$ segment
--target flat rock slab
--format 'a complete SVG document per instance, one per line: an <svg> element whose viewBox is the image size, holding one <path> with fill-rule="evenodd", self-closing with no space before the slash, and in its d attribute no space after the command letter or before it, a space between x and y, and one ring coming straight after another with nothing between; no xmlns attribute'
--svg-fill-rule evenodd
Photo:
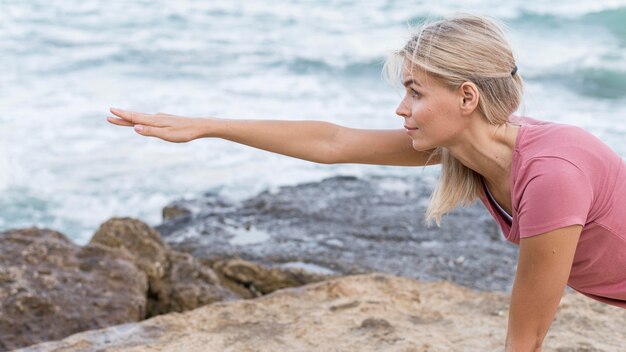
<svg viewBox="0 0 626 352"><path fill-rule="evenodd" d="M369 274L337 278L296 288L283 289L256 299L216 303L183 313L173 313L152 318L143 322L123 325L74 335L61 341L42 344L19 350L23 352L132 351L235 351L239 352L310 351L403 351L503 351L507 322L508 297L504 294L475 291L446 282L419 282L411 279L381 274ZM625 345L626 310L592 301L577 293L568 293L562 300L552 327L543 345L545 351L621 351Z"/></svg>
<svg viewBox="0 0 626 352"><path fill-rule="evenodd" d="M517 247L505 241L498 227L481 204L457 210L445 217L441 227L427 227L424 220L425 210L432 188L419 178L373 177L366 179L351 177L333 177L323 181L281 188L275 192L265 192L242 202L232 202L212 194L193 200L174 202L163 211L170 218L157 228L167 242L175 248L209 261L236 257L265 265L301 267L318 273L342 275L372 272L381 272L423 280L447 280L469 287L485 290L509 290L513 281L517 258Z"/></svg>

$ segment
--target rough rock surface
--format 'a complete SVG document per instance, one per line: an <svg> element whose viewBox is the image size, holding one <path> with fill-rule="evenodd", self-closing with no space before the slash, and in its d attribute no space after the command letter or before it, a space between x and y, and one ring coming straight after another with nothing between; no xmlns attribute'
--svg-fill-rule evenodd
<svg viewBox="0 0 626 352"><path fill-rule="evenodd" d="M465 286L486 290L509 290L513 281L517 257L517 248L506 241L488 213L480 204L454 211L443 219L442 227L427 227L424 221L424 214L431 187L420 178L378 177L359 179L352 177L334 177L318 182L280 188L277 192L264 192L242 202L232 202L211 193L194 200L174 202L163 212L167 219L157 229L172 247L210 261L228 258L239 258L270 267L301 267L312 272L346 275L376 271L423 280L448 280Z"/></svg>
<svg viewBox="0 0 626 352"><path fill-rule="evenodd" d="M329 278L329 275L311 273L299 268L269 268L239 259L231 259L227 260L220 260L210 264L215 271L219 273L224 283L227 280L235 283L248 289L255 297L270 293L276 290L291 287L295 287L310 283L321 281Z"/></svg>
<svg viewBox="0 0 626 352"><path fill-rule="evenodd" d="M199 262L189 254L172 251L167 245L162 242L158 233L141 221L127 218L113 218L103 224L91 239L90 244L97 243L130 253L130 257L137 266L147 274L148 281L146 317L169 312L180 312L225 299L235 299L239 297L223 286L213 270Z"/></svg>
<svg viewBox="0 0 626 352"><path fill-rule="evenodd" d="M103 224L88 244L82 248L71 243L64 235L51 230L27 229L0 233L0 351L26 346L35 343L62 338L76 332L142 320L160 314L185 311L218 301L256 297L278 289L323 280L327 276L308 273L296 268L268 268L236 258L214 262L200 261L188 254L172 250L162 242L157 232L139 220L114 218Z"/></svg>
<svg viewBox="0 0 626 352"><path fill-rule="evenodd" d="M31 228L0 233L0 350L6 350L44 341L60 339L76 332L141 320L145 317L147 281L146 275L134 265L127 253L99 244L92 244L82 248L73 244L62 234L54 231Z"/></svg>
<svg viewBox="0 0 626 352"><path fill-rule="evenodd" d="M470 290L447 282L419 282L411 279L379 274L370 274L338 278L297 288L284 289L256 299L217 303L180 314L162 315L140 323L128 324L74 335L61 341L42 344L28 348L21 352L84 351L238 351L360 351L503 351L506 330L508 297L500 293L488 293ZM575 293L569 293L563 299L544 345L545 351L621 351L626 344L626 310L601 304Z"/></svg>

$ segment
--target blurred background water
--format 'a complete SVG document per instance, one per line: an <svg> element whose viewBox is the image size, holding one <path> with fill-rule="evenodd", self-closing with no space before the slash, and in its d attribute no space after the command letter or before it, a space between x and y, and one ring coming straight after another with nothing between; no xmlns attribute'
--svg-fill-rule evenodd
<svg viewBox="0 0 626 352"><path fill-rule="evenodd" d="M243 199L263 190L317 180L334 175L411 175L419 172L431 181L437 169L351 165L321 165L267 153L221 140L205 139L182 145L137 136L133 131L105 123L110 105L147 112L165 112L188 116L215 116L237 118L318 119L361 128L402 128L402 120L393 114L402 94L381 80L381 65L390 51L401 47L409 37L410 27L423 19L465 12L491 15L505 22L518 58L519 72L527 82L525 103L521 113L540 119L574 124L588 129L626 157L626 0L602 1L495 0L383 1L329 0L311 1L198 1L0 0L0 230L34 225L59 230L79 244L85 243L101 223L113 216L135 216L155 226L161 219L161 208L170 201L212 191L233 199Z"/></svg>

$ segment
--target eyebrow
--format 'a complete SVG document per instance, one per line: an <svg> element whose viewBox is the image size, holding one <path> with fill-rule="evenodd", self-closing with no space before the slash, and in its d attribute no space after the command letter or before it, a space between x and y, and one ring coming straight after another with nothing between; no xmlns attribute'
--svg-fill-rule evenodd
<svg viewBox="0 0 626 352"><path fill-rule="evenodd" d="M405 81L404 80L403 84L406 88L407 87L411 85L414 84L418 86L421 86L418 82L413 79L410 79Z"/></svg>

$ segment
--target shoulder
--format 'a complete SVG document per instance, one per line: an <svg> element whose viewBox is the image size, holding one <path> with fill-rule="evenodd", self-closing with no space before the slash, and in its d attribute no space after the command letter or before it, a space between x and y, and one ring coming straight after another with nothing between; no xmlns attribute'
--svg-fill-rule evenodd
<svg viewBox="0 0 626 352"><path fill-rule="evenodd" d="M599 158L606 158L616 154L598 138L591 133L579 127L573 125L544 122L534 120L522 124L520 130L515 149L515 153L518 160L518 167L525 167L539 159L544 158L565 160L580 168L584 168L584 164Z"/></svg>
<svg viewBox="0 0 626 352"><path fill-rule="evenodd" d="M550 153L553 155L546 155L534 156L525 160L523 164L517 169L518 181L528 182L538 177L556 182L560 180L564 182L575 179L583 179L585 175L583 168L566 156L562 156L557 153Z"/></svg>
<svg viewBox="0 0 626 352"><path fill-rule="evenodd" d="M525 133L525 137L522 144L537 143L539 147L546 146L557 146L561 145L566 146L572 145L575 141L569 138L581 138L584 140L599 140L589 132L577 126L566 124L554 123L528 119L522 121L522 129Z"/></svg>

